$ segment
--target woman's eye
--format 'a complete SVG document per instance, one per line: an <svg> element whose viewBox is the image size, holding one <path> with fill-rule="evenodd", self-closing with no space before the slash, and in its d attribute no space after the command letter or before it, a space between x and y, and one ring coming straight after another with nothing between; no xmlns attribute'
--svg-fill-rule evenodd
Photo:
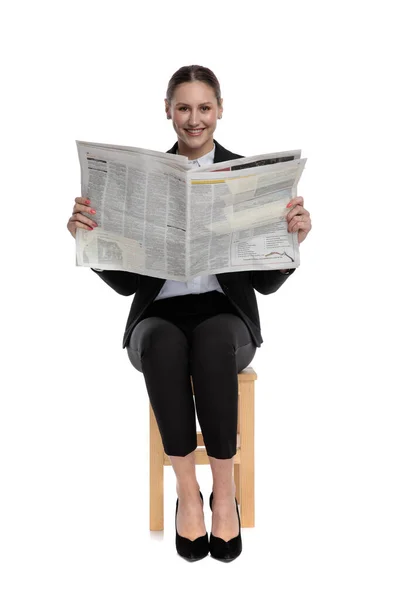
<svg viewBox="0 0 400 600"><path fill-rule="evenodd" d="M209 111L210 109L210 107L209 106L205 106L201 108L205 110L205 111ZM180 111L184 111L187 110L188 107L180 107L179 109Z"/></svg>

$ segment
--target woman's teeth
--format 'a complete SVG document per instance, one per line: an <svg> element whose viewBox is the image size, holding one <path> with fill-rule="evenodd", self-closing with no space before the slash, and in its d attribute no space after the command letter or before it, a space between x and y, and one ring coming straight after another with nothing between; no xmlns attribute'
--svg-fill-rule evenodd
<svg viewBox="0 0 400 600"><path fill-rule="evenodd" d="M202 133L203 129L187 129L187 131L189 134L190 135L200 135Z"/></svg>

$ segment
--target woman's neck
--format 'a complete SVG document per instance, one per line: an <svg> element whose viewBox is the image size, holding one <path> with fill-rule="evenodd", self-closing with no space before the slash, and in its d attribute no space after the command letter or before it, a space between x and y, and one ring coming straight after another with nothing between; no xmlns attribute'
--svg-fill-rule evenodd
<svg viewBox="0 0 400 600"><path fill-rule="evenodd" d="M192 149L186 145L178 138L178 145L177 154L185 156L190 160L194 160L200 158L205 155L210 153L214 146L214 141L212 137L210 141L209 139L204 145L199 148Z"/></svg>

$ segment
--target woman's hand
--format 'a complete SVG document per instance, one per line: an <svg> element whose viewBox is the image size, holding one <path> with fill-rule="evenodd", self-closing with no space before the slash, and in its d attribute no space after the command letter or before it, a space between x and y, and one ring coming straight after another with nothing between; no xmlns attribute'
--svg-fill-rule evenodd
<svg viewBox="0 0 400 600"><path fill-rule="evenodd" d="M94 227L97 227L97 223L90 218L84 215L84 213L95 214L96 211L90 208L90 199L82 197L76 197L75 200L75 206L74 204L72 215L68 221L67 228L70 232L73 237L77 237L76 236L77 227L92 231Z"/></svg>
<svg viewBox="0 0 400 600"><path fill-rule="evenodd" d="M286 216L288 223L288 232L292 232L298 231L298 240L299 244L304 241L310 231L312 226L311 223L310 213L304 208L304 201L303 197L294 197L286 207L292 207Z"/></svg>

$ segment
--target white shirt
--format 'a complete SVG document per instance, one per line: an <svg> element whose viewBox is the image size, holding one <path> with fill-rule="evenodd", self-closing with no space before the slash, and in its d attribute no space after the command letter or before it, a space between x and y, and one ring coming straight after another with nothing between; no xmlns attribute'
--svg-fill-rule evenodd
<svg viewBox="0 0 400 600"><path fill-rule="evenodd" d="M168 297L192 294L198 294L215 290L219 292L224 293L215 275L206 275L196 277L186 282L180 282L167 279L155 300L163 299ZM214 163L215 147L215 143L213 149L208 153L197 159L188 161L190 165L192 165L196 167Z"/></svg>

